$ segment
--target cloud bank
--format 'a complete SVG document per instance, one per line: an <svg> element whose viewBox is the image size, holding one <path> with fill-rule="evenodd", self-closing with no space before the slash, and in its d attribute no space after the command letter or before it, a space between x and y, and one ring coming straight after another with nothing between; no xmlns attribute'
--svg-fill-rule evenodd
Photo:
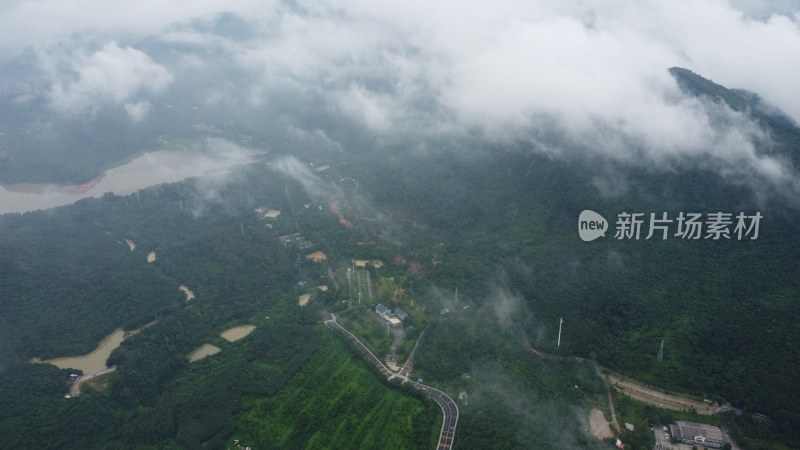
<svg viewBox="0 0 800 450"><path fill-rule="evenodd" d="M76 113L111 106L122 108L134 123L149 114L154 97L191 82L198 104L230 105L278 115L294 130L318 130L335 136L318 122L346 122L383 140L468 135L496 143L528 143L541 151L561 155L578 154L653 167L673 168L700 160L730 178L758 177L796 186L794 167L765 150L770 139L746 116L719 105L685 95L666 69L683 66L727 86L752 90L797 121L800 114L800 57L800 19L797 2L752 3L715 0L629 3L616 0L559 2L525 1L406 2L313 0L289 3L231 2L223 6L232 13L224 14L215 2L122 2L119 11L90 0L76 2L92 13L81 15L56 1L16 1L0 17L0 45L7 49L33 44L42 48L41 67L50 74L49 105L60 113ZM62 49L51 43L75 31L105 43L100 49L59 64L48 62ZM64 20L47 28L33 22L50 23L55 13Z"/></svg>
<svg viewBox="0 0 800 450"><path fill-rule="evenodd" d="M46 61L42 62L48 69L52 84L48 93L49 106L57 112L67 114L78 114L88 111L96 112L98 108L108 104L115 105L123 105L126 111L134 121L139 121L148 112L149 105L146 101L130 102L138 97L161 92L172 82L172 76L167 69L156 63L147 55L141 51L130 47L119 47L116 42L110 42L101 49L87 56L78 52L59 56L60 62ZM66 65L67 70L59 71L53 68L58 65ZM46 60L52 55L43 55Z"/></svg>

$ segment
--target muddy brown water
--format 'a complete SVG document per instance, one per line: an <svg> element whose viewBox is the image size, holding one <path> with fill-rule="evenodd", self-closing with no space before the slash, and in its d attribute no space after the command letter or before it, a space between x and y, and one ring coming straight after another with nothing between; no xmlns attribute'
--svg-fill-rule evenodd
<svg viewBox="0 0 800 450"><path fill-rule="evenodd" d="M83 198L98 197L109 191L119 195L126 195L150 186L180 181L192 177L226 172L236 166L256 161L260 154L255 151L239 148L233 149L223 146L228 150L211 153L193 150L164 150L145 153L120 166L107 170L101 178L84 189L76 189L57 184L44 184L0 185L0 214L16 212L18 213L56 207L71 204Z"/></svg>
<svg viewBox="0 0 800 450"><path fill-rule="evenodd" d="M114 349L116 349L123 342L125 333L122 328L118 328L101 340L97 347L91 352L85 355L68 357L60 357L41 361L41 363L46 363L51 364L63 369L72 368L81 370L85 374L97 372L106 369L106 361Z"/></svg>
<svg viewBox="0 0 800 450"><path fill-rule="evenodd" d="M207 357L215 354L220 352L222 350L220 348L207 343L202 345L193 351L188 355L190 362L195 362Z"/></svg>
<svg viewBox="0 0 800 450"><path fill-rule="evenodd" d="M230 342L234 342L245 337L251 333L256 327L252 325L243 325L234 327L224 331L219 335Z"/></svg>

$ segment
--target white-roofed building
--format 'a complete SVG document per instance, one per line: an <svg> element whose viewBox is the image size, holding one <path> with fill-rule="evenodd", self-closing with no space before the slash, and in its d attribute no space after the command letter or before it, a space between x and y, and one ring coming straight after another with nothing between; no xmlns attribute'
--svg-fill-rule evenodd
<svg viewBox="0 0 800 450"><path fill-rule="evenodd" d="M722 431L717 427L712 425L683 421L677 421L670 425L670 430L673 437L686 444L697 445L702 445L706 447L721 448L724 444Z"/></svg>

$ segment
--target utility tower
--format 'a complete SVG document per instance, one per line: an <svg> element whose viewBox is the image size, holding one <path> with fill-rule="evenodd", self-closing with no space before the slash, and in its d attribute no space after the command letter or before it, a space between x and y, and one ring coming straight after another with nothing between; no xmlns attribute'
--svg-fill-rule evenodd
<svg viewBox="0 0 800 450"><path fill-rule="evenodd" d="M657 357L657 361L662 362L663 360L663 356L664 340L662 339L659 352Z"/></svg>
<svg viewBox="0 0 800 450"><path fill-rule="evenodd" d="M559 330L557 343L557 347L560 347L561 332L562 330L563 318L564 317L560 318L559 326Z"/></svg>

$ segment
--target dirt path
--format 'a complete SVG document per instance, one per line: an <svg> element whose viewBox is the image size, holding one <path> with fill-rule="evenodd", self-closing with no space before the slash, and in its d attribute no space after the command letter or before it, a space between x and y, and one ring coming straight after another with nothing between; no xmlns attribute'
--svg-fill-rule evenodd
<svg viewBox="0 0 800 450"><path fill-rule="evenodd" d="M707 415L715 414L719 408L713 405L672 394L665 393L649 387L638 381L616 374L609 374L608 378L610 383L620 392L627 396L639 401L663 408L679 411L691 411L693 408L698 414Z"/></svg>
<svg viewBox="0 0 800 450"><path fill-rule="evenodd" d="M617 433L621 433L621 429L619 421L616 412L611 391L611 384L608 378L602 372L599 365L595 363L594 366L596 372L599 377L603 380L607 390L608 401L611 414L612 422Z"/></svg>
<svg viewBox="0 0 800 450"><path fill-rule="evenodd" d="M327 269L328 275L331 280L332 280L335 290L337 294L339 290L339 286L337 281L336 280L335 275L330 265L329 265ZM348 274L348 282L349 280L349 272Z"/></svg>
<svg viewBox="0 0 800 450"><path fill-rule="evenodd" d="M360 306L362 297L361 278L361 272L360 270L356 270L356 274L358 291L358 303Z"/></svg>
<svg viewBox="0 0 800 450"><path fill-rule="evenodd" d="M374 303L373 302L373 298L371 284L371 278L369 270L365 269L367 282L367 287L370 304Z"/></svg>
<svg viewBox="0 0 800 450"><path fill-rule="evenodd" d="M349 306L351 309L352 305L352 282L351 277L352 271L348 268L346 273L347 277L348 286L349 292L348 301L349 299Z"/></svg>
<svg viewBox="0 0 800 450"><path fill-rule="evenodd" d="M397 327L393 327L391 330L393 336L393 340L391 345L390 352L392 354L394 354L396 350L400 345L405 338L406 334L404 327L401 326Z"/></svg>

